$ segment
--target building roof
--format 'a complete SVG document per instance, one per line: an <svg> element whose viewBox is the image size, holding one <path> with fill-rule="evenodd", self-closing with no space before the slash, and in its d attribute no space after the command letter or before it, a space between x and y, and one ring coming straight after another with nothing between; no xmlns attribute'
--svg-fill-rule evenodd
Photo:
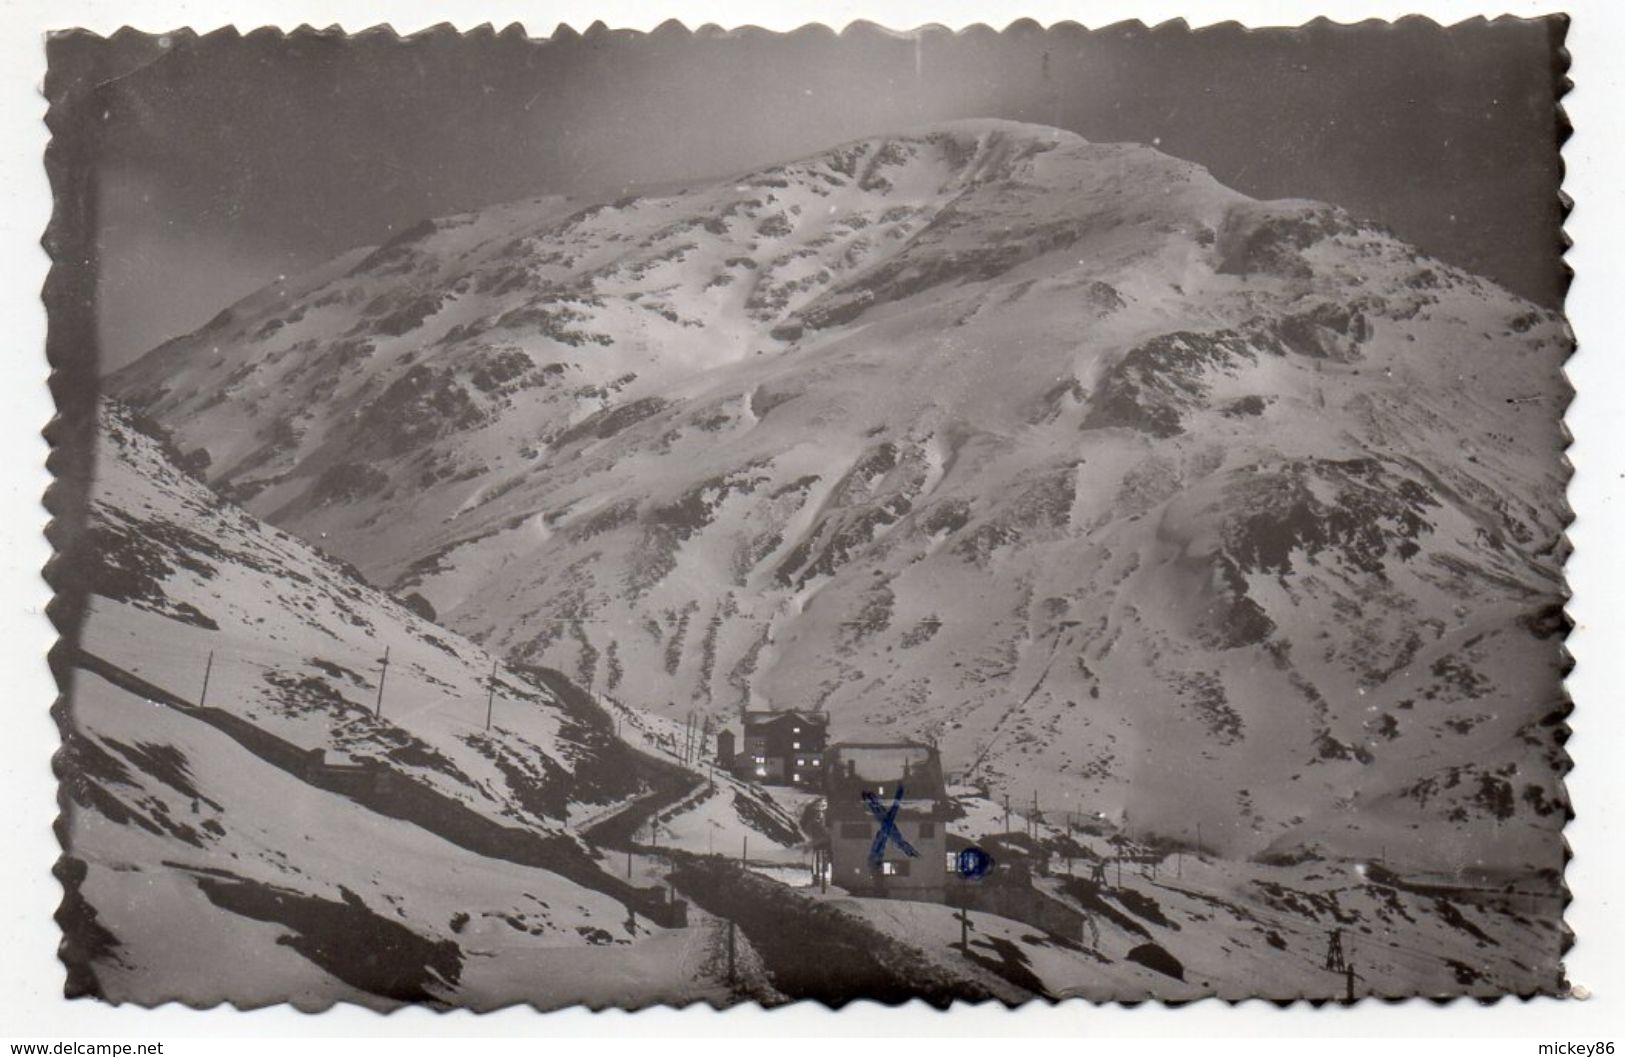
<svg viewBox="0 0 1625 1057"><path fill-rule="evenodd" d="M760 711L747 711L744 715L743 723L747 731L775 725L790 721L794 721L820 728L827 728L829 718L827 713L803 712L794 710L776 711L762 710Z"/></svg>
<svg viewBox="0 0 1625 1057"><path fill-rule="evenodd" d="M867 811L862 793L875 792L887 803L897 795L901 786L903 801L946 801L946 789L938 753L934 747L915 742L841 743L826 750L826 783L831 813Z"/></svg>

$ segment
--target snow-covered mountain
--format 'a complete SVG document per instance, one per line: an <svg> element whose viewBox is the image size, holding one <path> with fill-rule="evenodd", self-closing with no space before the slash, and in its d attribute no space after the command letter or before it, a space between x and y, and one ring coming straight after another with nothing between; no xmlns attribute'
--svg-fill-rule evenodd
<svg viewBox="0 0 1625 1057"><path fill-rule="evenodd" d="M1530 994L1555 987L1563 941L1554 871L1427 869L1289 855L1245 863L1137 841L1105 819L1016 810L1023 836L1014 836L1006 808L969 786L954 789L955 834L1052 871L1036 883L1050 900L1084 915L1082 935L1040 934L1017 920L973 913L970 956L956 949L960 926L951 905L877 903L811 888L800 818L816 832L817 797L761 789L675 765L652 792L630 747L675 761L683 725L616 702L606 716L551 674L501 669L489 730L478 702L492 664L489 654L356 579L347 567L222 500L176 466L174 445L153 425L114 405L103 412L91 505L89 563L78 569L91 593L59 767L66 793L63 922L71 991L122 1001L365 1003L424 1001L488 1008L514 1001L636 1006L655 1001L785 1001L812 984L796 954L809 934L837 926L859 946L884 945L886 971L922 995L1118 998L1338 994L1345 978L1322 966L1329 928L1344 928L1362 989L1385 994ZM704 861L725 868L736 853L780 884L756 891L802 940L756 952L751 899L726 909L703 900L677 928L650 921L639 896ZM727 985L723 925L708 909L743 915L740 983ZM1101 885L1086 879L1089 866L1125 846L1140 857ZM392 651L383 717L375 714L379 647Z"/></svg>
<svg viewBox="0 0 1625 1057"><path fill-rule="evenodd" d="M645 791L609 719L498 665L494 700L489 693L492 658L480 648L429 623L295 538L263 525L182 472L133 415L113 406L101 414L89 529L94 563L81 571L91 592L59 769L66 794L63 922L70 990L116 1001L328 1005L340 999L375 1005L427 1000L486 1008L513 1002L637 1006L655 999L725 998L734 993L706 968L707 920L671 930L638 913L648 878L628 883L579 837L579 829ZM390 649L382 718L375 715L379 655Z"/></svg>
<svg viewBox="0 0 1625 1057"><path fill-rule="evenodd" d="M627 702L671 714L787 706L827 708L836 735L934 738L954 774L1052 810L1104 811L1135 829L1242 854L1311 846L1429 864L1535 870L1560 867L1561 791L1564 328L1560 318L1318 202L1255 202L1148 146L1091 143L1054 129L978 120L866 140L737 178L606 202L539 199L423 223L251 297L108 379L112 391L170 429L189 467L258 515L358 567L363 575L508 659L561 668Z"/></svg>

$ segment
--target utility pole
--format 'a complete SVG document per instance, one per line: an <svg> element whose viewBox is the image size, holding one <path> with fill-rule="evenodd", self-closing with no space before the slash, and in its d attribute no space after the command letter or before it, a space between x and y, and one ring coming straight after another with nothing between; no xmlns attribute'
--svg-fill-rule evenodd
<svg viewBox="0 0 1625 1057"><path fill-rule="evenodd" d="M961 941L960 945L962 953L969 955L968 942L968 902L961 905L958 917L961 925Z"/></svg>
<svg viewBox="0 0 1625 1057"><path fill-rule="evenodd" d="M198 704L200 708L205 706L212 667L214 653L211 649L208 656L201 690Z"/></svg>
<svg viewBox="0 0 1625 1057"><path fill-rule="evenodd" d="M728 925L727 946L728 982L731 987L736 983L736 940L735 936L736 926L734 921L730 919Z"/></svg>
<svg viewBox="0 0 1625 1057"><path fill-rule="evenodd" d="M494 697L496 687L497 659L493 656L489 685L488 703L485 729L489 731L492 725Z"/></svg>
<svg viewBox="0 0 1625 1057"><path fill-rule="evenodd" d="M743 836L742 839L741 864L743 867L748 861L748 836Z"/></svg>
<svg viewBox="0 0 1625 1057"><path fill-rule="evenodd" d="M1004 831L1007 835L1010 831L1010 814L1009 795L1007 791L1004 795Z"/></svg>
<svg viewBox="0 0 1625 1057"><path fill-rule="evenodd" d="M389 660L390 649L386 645L386 651L381 661L380 678L377 700L375 711L375 716L381 718L383 698Z"/></svg>
<svg viewBox="0 0 1625 1057"><path fill-rule="evenodd" d="M1203 844L1202 840L1201 823L1196 823L1196 851L1199 858L1205 850Z"/></svg>
<svg viewBox="0 0 1625 1057"><path fill-rule="evenodd" d="M1345 965L1346 997L1346 1001L1351 1004L1355 1001L1354 987L1356 974L1351 961Z"/></svg>

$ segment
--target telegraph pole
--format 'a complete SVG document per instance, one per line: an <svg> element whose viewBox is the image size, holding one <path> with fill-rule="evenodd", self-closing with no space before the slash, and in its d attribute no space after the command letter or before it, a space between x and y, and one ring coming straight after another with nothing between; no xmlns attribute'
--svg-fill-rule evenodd
<svg viewBox="0 0 1625 1057"><path fill-rule="evenodd" d="M375 717L381 718L383 698L389 660L390 649L386 645L386 650L381 662L380 679L375 710Z"/></svg>
<svg viewBox="0 0 1625 1057"><path fill-rule="evenodd" d="M487 731L491 730L495 688L496 690L497 659L493 656L489 685L488 703L485 727Z"/></svg>
<svg viewBox="0 0 1625 1057"><path fill-rule="evenodd" d="M1010 831L1010 816L1009 795L1007 791L1004 795L1004 832L1008 834Z"/></svg>
<svg viewBox="0 0 1625 1057"><path fill-rule="evenodd" d="M214 653L211 649L208 656L198 704L200 708L205 706L212 667Z"/></svg>

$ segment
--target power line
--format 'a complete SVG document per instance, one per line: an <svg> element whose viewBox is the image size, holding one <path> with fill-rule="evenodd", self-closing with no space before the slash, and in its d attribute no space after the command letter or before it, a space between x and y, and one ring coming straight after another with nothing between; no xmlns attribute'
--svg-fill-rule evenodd
<svg viewBox="0 0 1625 1057"><path fill-rule="evenodd" d="M491 728L495 694L497 686L497 659L493 656L491 671L489 679L489 691L485 727L488 732Z"/></svg>
<svg viewBox="0 0 1625 1057"><path fill-rule="evenodd" d="M390 648L386 645L386 650L381 662L375 717L381 718L385 683L389 661Z"/></svg>
<svg viewBox="0 0 1625 1057"><path fill-rule="evenodd" d="M199 708L206 706L208 689L214 656L214 651L211 650L208 655L200 693L198 701Z"/></svg>

